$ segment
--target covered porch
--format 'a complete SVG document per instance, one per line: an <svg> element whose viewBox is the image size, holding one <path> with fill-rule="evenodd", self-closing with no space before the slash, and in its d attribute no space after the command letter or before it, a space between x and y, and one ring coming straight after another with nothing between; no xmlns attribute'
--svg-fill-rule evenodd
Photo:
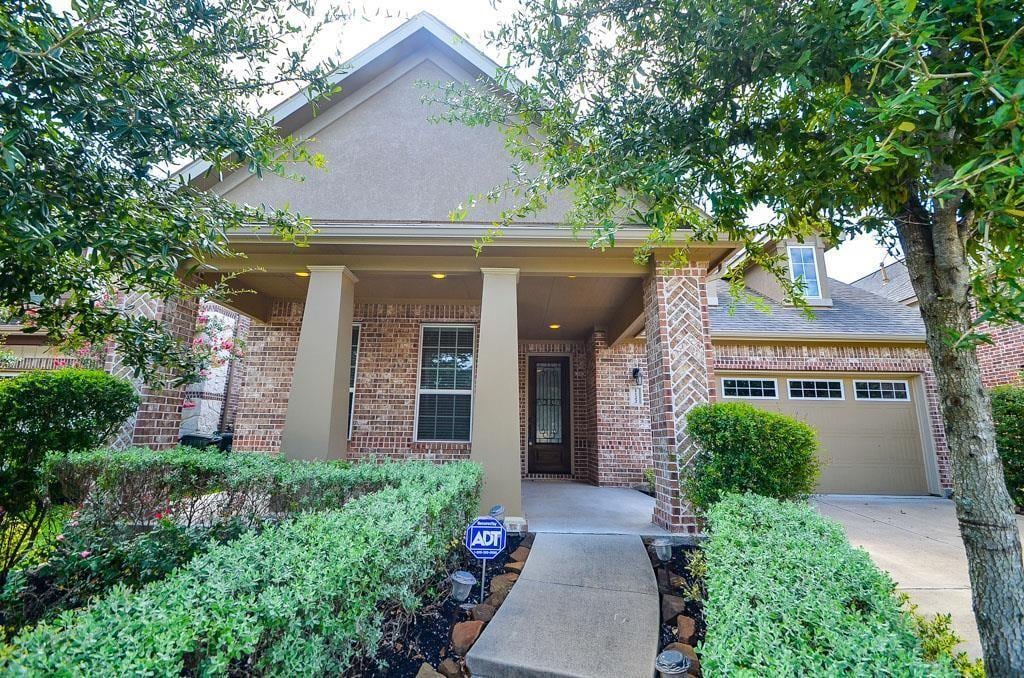
<svg viewBox="0 0 1024 678"><path fill-rule="evenodd" d="M705 279L707 268L731 251L727 243L704 250L708 260L684 269L634 263L630 246L601 253L574 241L506 242L488 247L478 256L466 256L466 246L403 243L401 247L323 241L305 249L254 239L237 243L247 259L217 261L205 275L211 282L228 278L239 290L231 305L254 319L236 430L235 449L282 453L299 458L416 458L440 461L469 458L483 465L486 476L482 507L504 503L508 517L525 515L523 478L568 480L609 487L628 487L643 482L644 469L657 469L659 500L643 511L671 529L689 529L688 514L675 495L676 473L672 453L687 443L678 436L683 408L710 398ZM534 507L543 506L543 496L534 494ZM631 499L648 499L630 488Z"/></svg>
<svg viewBox="0 0 1024 678"><path fill-rule="evenodd" d="M581 482L553 480L523 480L522 487L524 513L530 531L540 533L595 534L632 534L644 536L667 535L669 531L651 522L656 502L654 498L629 487L599 487Z"/></svg>

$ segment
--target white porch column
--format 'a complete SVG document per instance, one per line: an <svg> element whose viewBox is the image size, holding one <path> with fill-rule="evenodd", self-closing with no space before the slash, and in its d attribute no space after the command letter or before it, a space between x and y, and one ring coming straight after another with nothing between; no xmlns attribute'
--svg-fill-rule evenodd
<svg viewBox="0 0 1024 678"><path fill-rule="evenodd" d="M346 266L309 266L310 275L280 451L287 457L298 459L341 459L347 455L348 410L352 325L356 277Z"/></svg>
<svg viewBox="0 0 1024 678"><path fill-rule="evenodd" d="M522 516L520 449L520 425L518 364L517 288L519 268L482 268L483 286L473 411L471 459L484 467L485 475L481 504L481 513L496 504L504 504L507 516Z"/></svg>

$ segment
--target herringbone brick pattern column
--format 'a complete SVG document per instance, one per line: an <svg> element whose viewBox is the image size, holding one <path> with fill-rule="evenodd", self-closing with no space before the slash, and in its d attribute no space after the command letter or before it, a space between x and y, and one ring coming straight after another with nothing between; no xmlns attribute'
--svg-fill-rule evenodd
<svg viewBox="0 0 1024 678"><path fill-rule="evenodd" d="M652 439L656 477L656 503L653 522L671 531L696 534L699 529L690 506L681 498L679 489L680 471L694 453L693 444L685 432L685 415L693 407L713 398L712 368L714 356L710 341L706 291L706 265L699 263L680 269L658 262L644 286Z"/></svg>

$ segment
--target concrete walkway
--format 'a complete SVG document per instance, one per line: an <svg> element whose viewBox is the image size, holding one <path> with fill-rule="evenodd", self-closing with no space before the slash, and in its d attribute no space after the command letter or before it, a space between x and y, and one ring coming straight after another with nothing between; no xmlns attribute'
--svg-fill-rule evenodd
<svg viewBox="0 0 1024 678"><path fill-rule="evenodd" d="M467 655L467 664L475 678L554 678L558 677L601 678L652 678L659 637L659 597L654 573L639 535L583 535L538 533L523 571L504 603Z"/></svg>
<svg viewBox="0 0 1024 678"><path fill-rule="evenodd" d="M879 567L889 572L901 590L906 591L924 614L951 613L954 629L966 640L961 648L973 657L981 657L981 648L972 608L968 567L952 501L935 497L879 497L832 495L814 497L813 502L823 514L841 522L851 543L866 549ZM1018 524L1024 533L1024 517L1018 516Z"/></svg>
<svg viewBox="0 0 1024 678"><path fill-rule="evenodd" d="M530 531L539 533L548 532L572 534L630 534L646 536L667 535L667 531L653 524L652 519L655 502L653 498L631 488L599 487L576 482L541 480L528 480L522 482L523 507Z"/></svg>

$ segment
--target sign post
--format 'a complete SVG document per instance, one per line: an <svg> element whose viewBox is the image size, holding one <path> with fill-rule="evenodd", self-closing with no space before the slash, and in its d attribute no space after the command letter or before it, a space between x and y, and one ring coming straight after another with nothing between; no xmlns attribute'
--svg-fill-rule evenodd
<svg viewBox="0 0 1024 678"><path fill-rule="evenodd" d="M491 517L479 517L467 528L465 539L465 546L474 557L482 561L481 592L481 603L484 599L486 572L486 561L493 559L506 548L506 532L503 523Z"/></svg>

